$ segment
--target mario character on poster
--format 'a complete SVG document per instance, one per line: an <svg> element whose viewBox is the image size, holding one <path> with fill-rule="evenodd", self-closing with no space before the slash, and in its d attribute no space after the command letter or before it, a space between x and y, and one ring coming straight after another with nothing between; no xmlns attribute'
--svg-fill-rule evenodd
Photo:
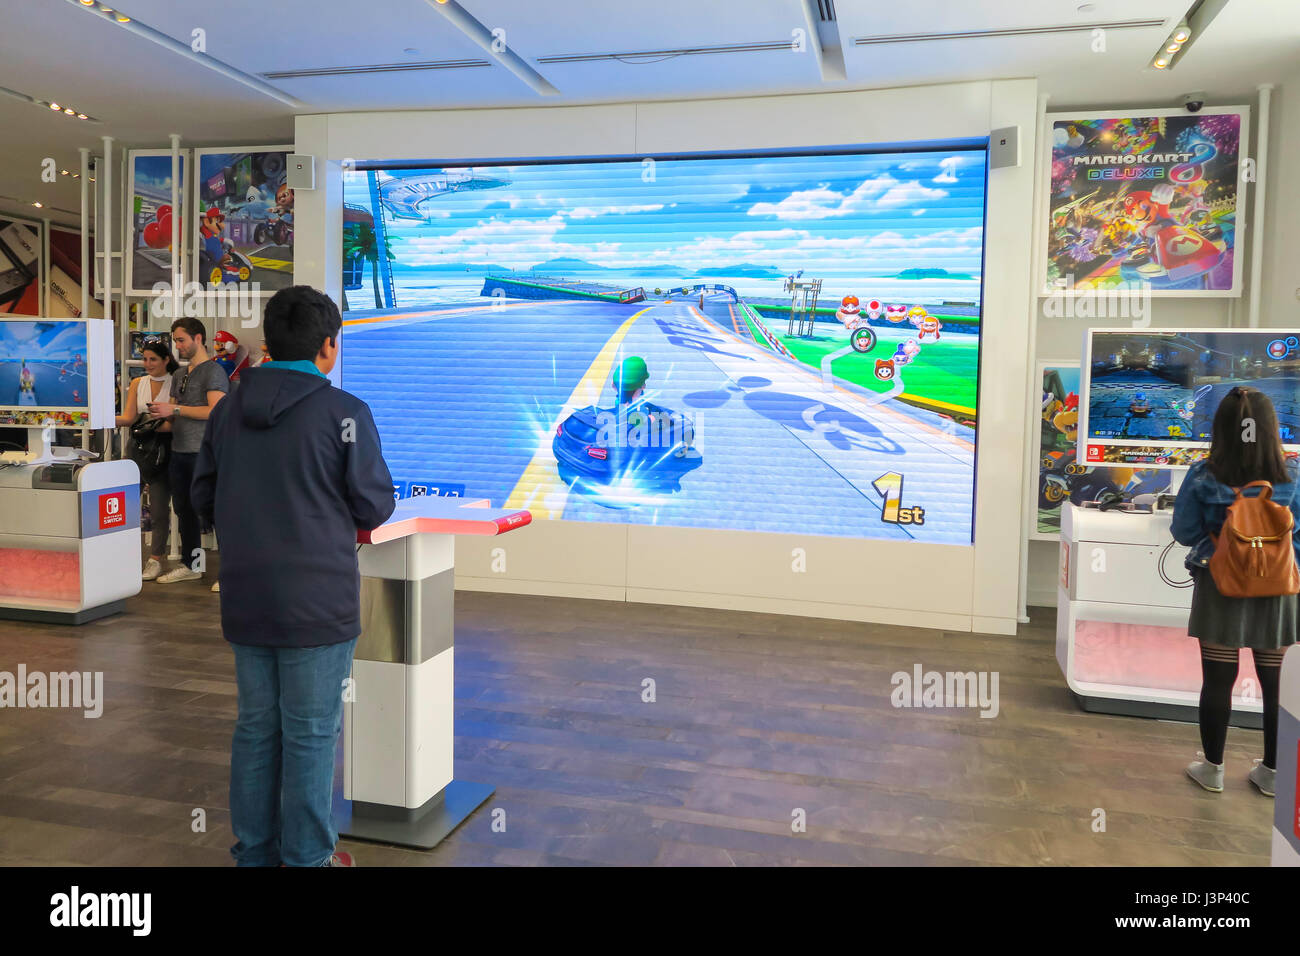
<svg viewBox="0 0 1300 956"><path fill-rule="evenodd" d="M287 182L287 150L227 152L197 152L199 197L198 277L208 287L237 283L255 283L258 291L271 292L292 285L294 192Z"/></svg>
<svg viewBox="0 0 1300 956"><path fill-rule="evenodd" d="M1198 113L1098 119L1058 119L1053 125L1046 287L1050 290L1146 289L1152 292L1233 291L1235 284L1236 219L1239 147L1245 121L1242 111L1206 111Z"/></svg>

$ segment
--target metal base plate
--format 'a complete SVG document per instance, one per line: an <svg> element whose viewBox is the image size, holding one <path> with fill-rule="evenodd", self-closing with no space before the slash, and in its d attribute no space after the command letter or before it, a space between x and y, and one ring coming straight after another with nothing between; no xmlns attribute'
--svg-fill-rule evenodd
<svg viewBox="0 0 1300 956"><path fill-rule="evenodd" d="M1191 723L1198 723L1198 710L1197 706L1095 697L1086 697L1071 691L1071 695L1083 710L1089 712L1170 720ZM1263 723L1262 713L1245 712L1233 709L1229 722L1230 726L1252 729L1262 729Z"/></svg>
<svg viewBox="0 0 1300 956"><path fill-rule="evenodd" d="M340 790L335 789L333 816L335 825L341 837L426 850L435 847L494 793L495 787L485 784L454 780L419 811L412 811L408 819L393 819L366 815L364 808L354 812L354 803L344 799Z"/></svg>
<svg viewBox="0 0 1300 956"><path fill-rule="evenodd" d="M82 624L125 611L127 602L123 599L94 607L71 612L9 607L0 606L0 620L7 620L74 625Z"/></svg>

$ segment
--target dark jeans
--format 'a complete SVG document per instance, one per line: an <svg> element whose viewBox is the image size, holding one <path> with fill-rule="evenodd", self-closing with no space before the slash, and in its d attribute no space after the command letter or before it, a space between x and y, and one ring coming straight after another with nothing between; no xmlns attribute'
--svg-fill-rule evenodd
<svg viewBox="0 0 1300 956"><path fill-rule="evenodd" d="M180 541L181 564L192 570L205 570L205 564L200 564L201 542L199 518L192 503L191 488L198 455L194 453L181 453L173 450L170 460L169 471L173 506L177 516Z"/></svg>
<svg viewBox="0 0 1300 956"><path fill-rule="evenodd" d="M166 472L161 472L152 480L147 482L150 518L151 522L151 556L161 561L166 557L168 544L170 537L171 514L170 465Z"/></svg>
<svg viewBox="0 0 1300 956"><path fill-rule="evenodd" d="M230 799L232 829L238 842L230 849L239 866L323 866L329 861L338 838L331 815L336 746L342 725L344 680L350 675L355 639L339 644L302 648L280 648L232 644L235 656L238 693L238 717L232 741Z"/></svg>

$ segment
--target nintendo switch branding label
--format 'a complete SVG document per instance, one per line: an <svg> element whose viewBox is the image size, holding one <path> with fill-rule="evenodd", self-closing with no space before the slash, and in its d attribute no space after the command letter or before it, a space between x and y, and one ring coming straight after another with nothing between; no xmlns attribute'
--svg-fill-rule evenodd
<svg viewBox="0 0 1300 956"><path fill-rule="evenodd" d="M99 505L99 529L104 530L125 526L126 520L126 508L125 493L121 492L98 495Z"/></svg>
<svg viewBox="0 0 1300 956"><path fill-rule="evenodd" d="M87 538L108 534L138 531L140 523L140 498L138 486L120 487L89 490L79 494L80 524L80 537Z"/></svg>

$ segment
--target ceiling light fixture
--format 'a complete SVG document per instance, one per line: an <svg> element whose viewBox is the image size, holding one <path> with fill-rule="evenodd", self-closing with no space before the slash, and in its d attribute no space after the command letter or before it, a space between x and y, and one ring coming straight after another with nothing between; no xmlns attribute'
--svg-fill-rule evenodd
<svg viewBox="0 0 1300 956"><path fill-rule="evenodd" d="M84 113L79 113L76 109L17 90L0 85L0 97L7 97L41 109L63 114L98 123L99 121Z"/></svg>
<svg viewBox="0 0 1300 956"><path fill-rule="evenodd" d="M109 22L170 51L194 63L244 85L295 109L303 109L305 104L286 93L206 53L198 53L191 49L188 38L183 42L157 29L119 13L106 6L93 7L78 0L68 0L72 5L101 17Z"/></svg>
<svg viewBox="0 0 1300 956"><path fill-rule="evenodd" d="M31 205L36 208L43 208L43 203L39 202L33 202Z"/></svg>
<svg viewBox="0 0 1300 956"><path fill-rule="evenodd" d="M1165 21L1173 24L1166 38L1151 60L1150 66L1159 69L1174 69L1185 59L1193 43L1205 34L1210 24L1227 4L1229 0L1196 0L1177 21Z"/></svg>

